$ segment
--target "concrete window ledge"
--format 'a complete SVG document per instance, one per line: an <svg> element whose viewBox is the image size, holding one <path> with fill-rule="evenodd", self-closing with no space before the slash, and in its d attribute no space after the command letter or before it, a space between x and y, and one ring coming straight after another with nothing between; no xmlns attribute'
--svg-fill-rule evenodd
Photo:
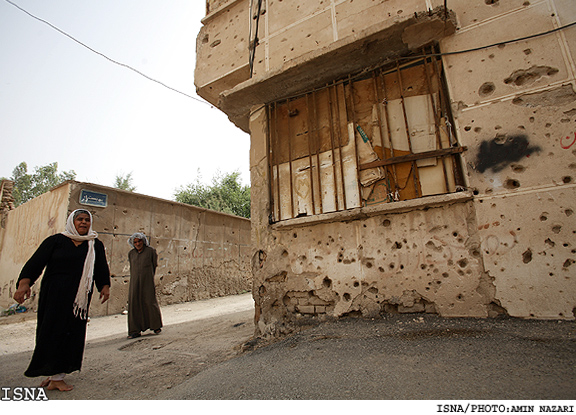
<svg viewBox="0 0 576 415"><path fill-rule="evenodd" d="M455 193L424 197L410 200L391 203L385 203L373 206L350 209L350 210L328 213L285 220L276 223L270 226L274 230L286 230L326 223L345 222L359 220L374 216L380 216L390 214L402 213L449 205L455 203L461 203L471 201L474 197L471 191L464 191Z"/></svg>

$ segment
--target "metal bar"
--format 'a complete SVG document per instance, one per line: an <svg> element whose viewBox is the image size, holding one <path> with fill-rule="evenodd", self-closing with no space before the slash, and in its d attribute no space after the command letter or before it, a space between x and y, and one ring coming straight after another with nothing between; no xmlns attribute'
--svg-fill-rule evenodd
<svg viewBox="0 0 576 415"><path fill-rule="evenodd" d="M382 91L384 94L384 99L383 103L384 111L386 122L391 155L392 157L396 157L395 156L389 119L388 107L387 92L385 82L385 77L382 71L380 71L380 76L382 84ZM393 173L395 191L398 191L398 181L397 172L395 164L392 167L392 175Z"/></svg>
<svg viewBox="0 0 576 415"><path fill-rule="evenodd" d="M413 153L408 123L403 90L402 78L400 70L398 61L396 61L397 71L397 78L398 78L400 94L403 112L405 124L406 131L409 147L410 152ZM414 160L413 165L414 186L415 188L416 197L419 197L420 193L418 189L418 183L419 183L417 167Z"/></svg>
<svg viewBox="0 0 576 415"><path fill-rule="evenodd" d="M269 178L268 181L268 189L270 205L270 212L274 220L274 212L275 206L273 192L274 184L273 169L272 156L273 158L272 147L272 121L271 106L266 104L267 120L267 130L266 151L267 157Z"/></svg>
<svg viewBox="0 0 576 415"><path fill-rule="evenodd" d="M344 88L343 84L335 85L336 111L337 118L338 132L337 139L338 137L339 162L341 176L342 192L344 210L347 210L346 189L345 183L344 166L343 158L342 153L342 133L341 126L340 109L338 89L339 86L342 86L342 90L344 94ZM345 93L344 96L345 99Z"/></svg>
<svg viewBox="0 0 576 415"><path fill-rule="evenodd" d="M297 216L294 210L295 206L294 205L293 177L292 162L292 147L291 143L292 141L292 137L290 125L290 115L291 113L290 100L287 100L287 120L288 136L289 158L289 166L290 186L290 190L291 210L293 218Z"/></svg>
<svg viewBox="0 0 576 415"><path fill-rule="evenodd" d="M402 156L395 157L383 160L379 160L361 165L360 170L370 169L371 168L385 166L402 163L409 162L421 159L431 158L436 157L444 157L449 156L467 151L467 147L463 146L464 147L453 147L437 150L419 153L410 154Z"/></svg>
<svg viewBox="0 0 576 415"><path fill-rule="evenodd" d="M362 196L360 180L359 159L356 136L355 131L356 117L354 101L354 90L352 81L350 75L348 77L348 82L350 93L350 100L352 115L353 131L353 135L351 138L354 142L356 161L357 183L359 202L359 206L362 206Z"/></svg>
<svg viewBox="0 0 576 415"><path fill-rule="evenodd" d="M316 109L316 98L315 91L312 92L312 97L314 113L314 119L316 123L315 135L316 143L316 149L317 171L317 175L320 191L320 212L323 213L322 194L322 184L320 172L320 158L319 154L321 149L321 143L319 139L317 124L318 117Z"/></svg>
<svg viewBox="0 0 576 415"><path fill-rule="evenodd" d="M439 107L434 100L432 88L432 77L429 70L428 65L428 61L425 48L422 48L422 54L425 56L424 61L424 66L426 77L426 81L431 103L433 109L435 122L435 133L437 141L438 147L442 148L441 138L438 127L440 123L441 114L439 114Z"/></svg>
<svg viewBox="0 0 576 415"><path fill-rule="evenodd" d="M436 148L443 149L439 126L441 117L438 112L439 108L435 103L433 95L431 78L428 67L428 59L426 55L426 49L422 47L422 53L424 56L424 67L426 75L426 80L431 103L434 112L435 132L438 147ZM442 166L443 170L446 193L449 193L450 190L449 183L445 164L442 160ZM434 59L434 57L431 58Z"/></svg>
<svg viewBox="0 0 576 415"><path fill-rule="evenodd" d="M310 168L309 171L309 176L311 192L312 206L312 215L316 214L314 189L313 165L312 158L312 133L313 129L312 122L312 118L310 112L310 96L308 93L306 96L307 107L308 129L308 155ZM316 168L319 169L319 166Z"/></svg>
<svg viewBox="0 0 576 415"><path fill-rule="evenodd" d="M445 115L447 121L448 119L448 109L446 103L448 102L445 94L443 78L441 69L439 67L438 63L439 59L433 59L435 65L436 73L438 74L439 86L439 93L441 105L441 110ZM457 144L450 139L450 146ZM452 131L448 131L450 137L452 137Z"/></svg>
<svg viewBox="0 0 576 415"><path fill-rule="evenodd" d="M335 152L334 148L335 146L333 126L334 124L334 119L332 111L332 86L327 86L328 98L329 122L329 129L331 144L332 166L334 182L334 198L336 211L339 211L339 206L337 190L337 174L336 165Z"/></svg>
<svg viewBox="0 0 576 415"><path fill-rule="evenodd" d="M449 108L446 92L444 80L441 69L438 63L439 59L434 59L436 71L438 75L439 83L440 100L443 113L447 122L451 119L450 106ZM455 184L458 185L464 186L465 182L460 169L457 165L456 159L452 158L452 164L453 172L455 180ZM455 132L451 128L451 124L447 125L447 129L449 136L449 142L450 146L457 145L457 141L451 137L455 137Z"/></svg>
<svg viewBox="0 0 576 415"><path fill-rule="evenodd" d="M382 126L380 108L380 96L378 87L377 82L376 73L374 70L373 75L373 85L376 103L376 109L378 120L378 127L380 131L381 140L382 148L382 153L383 159L385 159L384 148L384 135L382 130ZM385 166L384 171L384 177L385 175L387 194L389 195L391 191L390 186L388 175L388 170Z"/></svg>
<svg viewBox="0 0 576 415"><path fill-rule="evenodd" d="M279 148L274 148L274 144L272 150L274 156L274 160L276 167L276 176L277 198L277 203L278 215L277 220L281 220L282 216L281 215L282 210L281 205L281 200L280 177L280 165ZM279 143L278 134L278 111L277 104L275 101L274 106L274 125L276 142Z"/></svg>
<svg viewBox="0 0 576 415"><path fill-rule="evenodd" d="M258 37L259 23L260 18L261 14L261 8L262 0L258 0L258 14L256 20L256 26L255 30L254 39L251 46L249 44L249 52L250 50L249 56L250 78L252 78L253 72L255 55L257 46L259 41ZM249 18L252 19L252 16ZM251 39L248 40L251 41Z"/></svg>

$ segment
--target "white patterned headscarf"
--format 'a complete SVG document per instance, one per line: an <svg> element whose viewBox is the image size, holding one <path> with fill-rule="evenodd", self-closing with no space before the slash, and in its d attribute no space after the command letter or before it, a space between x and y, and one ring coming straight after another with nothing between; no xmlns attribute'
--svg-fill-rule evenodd
<svg viewBox="0 0 576 415"><path fill-rule="evenodd" d="M62 234L76 241L88 241L88 252L84 264L82 275L74 303L73 309L74 315L86 321L88 314L88 305L89 295L92 290L93 284L93 279L95 260L94 240L97 238L98 234L92 230L92 216L89 211L83 209L79 209L72 212L68 217L65 230ZM80 235L76 229L74 223L74 219L81 213L89 214L90 220L90 227L87 235Z"/></svg>
<svg viewBox="0 0 576 415"><path fill-rule="evenodd" d="M145 246L149 246L149 243L147 238L145 234L140 232L137 232L130 236L130 237L128 240L128 244L134 248L134 239L139 239L143 241Z"/></svg>

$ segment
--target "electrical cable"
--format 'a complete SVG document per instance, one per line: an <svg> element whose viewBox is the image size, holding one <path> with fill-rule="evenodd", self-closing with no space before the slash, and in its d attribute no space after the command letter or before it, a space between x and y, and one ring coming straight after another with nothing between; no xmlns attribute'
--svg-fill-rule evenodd
<svg viewBox="0 0 576 415"><path fill-rule="evenodd" d="M258 0L258 10L256 20L256 25L254 37L253 41L250 45L249 56L250 78L251 78L253 74L254 64L255 55L257 46L259 41L258 36L259 24L261 12L262 0ZM250 31L253 24L250 22ZM249 17L252 19L252 16ZM251 40L251 37L248 39Z"/></svg>
<svg viewBox="0 0 576 415"><path fill-rule="evenodd" d="M49 22L36 16L9 0L4 0L8 3L35 19L46 24L55 30L96 54L115 64L130 70L151 81L159 84L173 91L204 104L209 105L213 108L213 105L208 102L195 97L169 86L164 83L149 76L136 69L131 66L115 60L92 48L78 40ZM489 48L522 41L554 33L572 26L576 25L576 21L571 23L555 28L548 31L506 41L491 44L474 48L457 51L434 53L426 55L413 55L402 57L396 57L400 60L413 59L421 57L440 56L447 56L477 51ZM250 52L250 76L252 76L253 62L255 55L255 51L258 40L258 33L259 19L261 11L261 0L258 0L258 14L256 20L256 29L253 44Z"/></svg>
<svg viewBox="0 0 576 415"><path fill-rule="evenodd" d="M464 50L449 52L442 52L423 54L414 54L403 56L398 56L387 58L387 61L394 60L417 60L423 58L434 57L438 57L466 53L503 45L510 43L513 43L550 34L570 27L576 25L576 21L563 26L544 32L506 41L478 47ZM357 79L374 70L383 66L383 62L381 62L364 69L355 75L350 79ZM290 100L305 95L314 91L319 91L324 89L324 85L319 87L315 88L286 97L282 98L282 100ZM348 78L344 78L337 82L338 84L347 82ZM266 106L267 104L262 105Z"/></svg>
<svg viewBox="0 0 576 415"><path fill-rule="evenodd" d="M130 70L149 80L161 85L166 88L199 102L210 106L214 109L214 106L208 102L183 92L151 77L143 73L131 66L115 60L96 50L90 47L57 27L49 22L41 18L36 16L9 0L4 0L8 3L35 19L49 26L60 33L77 43L94 53L102 57L115 64Z"/></svg>
<svg viewBox="0 0 576 415"><path fill-rule="evenodd" d="M446 56L459 54L472 52L481 50L489 48L518 42L554 33L572 26L576 25L576 21L559 27L543 32L531 35L506 41L495 43L489 45L481 46L474 48L457 51L449 52L432 53L427 55L412 55L404 57L400 57L397 59L411 59L429 56Z"/></svg>

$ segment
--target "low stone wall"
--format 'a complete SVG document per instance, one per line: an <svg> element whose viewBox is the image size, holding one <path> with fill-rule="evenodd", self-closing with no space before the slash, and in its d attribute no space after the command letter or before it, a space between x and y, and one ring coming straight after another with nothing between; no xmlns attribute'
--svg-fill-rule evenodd
<svg viewBox="0 0 576 415"><path fill-rule="evenodd" d="M91 315L96 316L120 313L127 308L129 281L128 252L132 249L126 241L133 232L145 232L158 254L158 266L155 278L158 301L163 305L236 294L251 290L252 283L250 261L250 221L247 219L174 202L93 184L70 181L6 214L7 227L0 229L0 306L5 307L13 303L12 296L19 273L24 264L45 237L63 231L68 213L79 208L85 208L93 214L93 227L104 244L112 276L111 297L105 305L93 300L91 307ZM91 206L80 203L82 190L105 196L106 206ZM36 307L38 284L33 289L34 297L24 304L32 308Z"/></svg>
<svg viewBox="0 0 576 415"><path fill-rule="evenodd" d="M2 212L2 220L0 224L0 307L5 308L16 303L12 298L16 288L16 282L23 266L45 238L64 230L67 216L67 209L69 197L69 186L60 186L11 210L7 209ZM38 283L33 286L31 299L25 302L24 306L34 309L37 303L37 296L40 284Z"/></svg>

